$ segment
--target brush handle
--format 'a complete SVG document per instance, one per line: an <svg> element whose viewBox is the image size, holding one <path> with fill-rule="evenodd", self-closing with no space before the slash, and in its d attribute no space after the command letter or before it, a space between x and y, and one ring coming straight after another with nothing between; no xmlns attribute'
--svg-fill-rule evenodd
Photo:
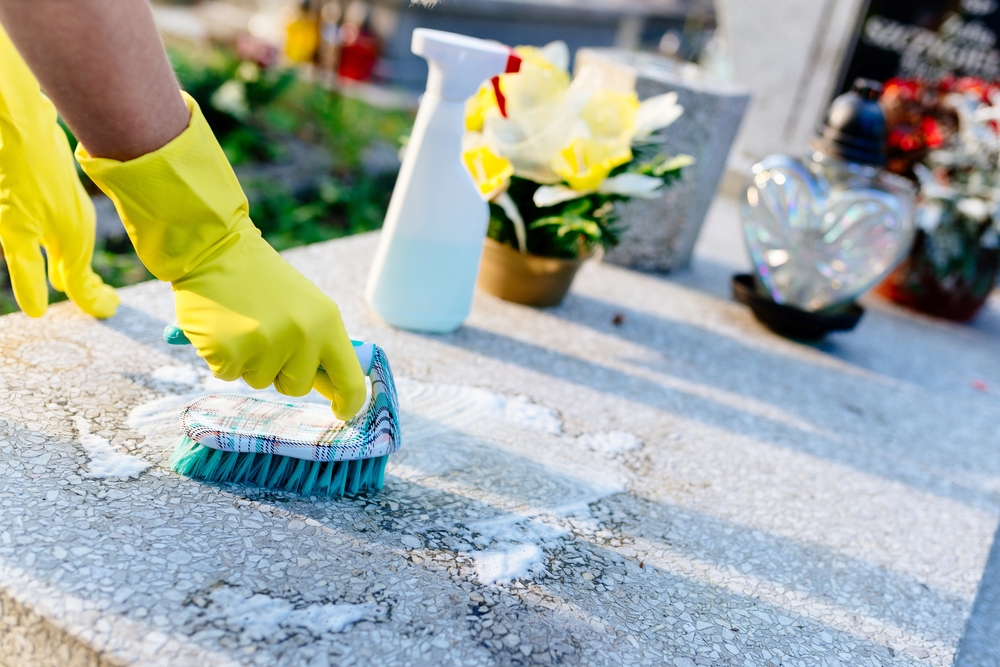
<svg viewBox="0 0 1000 667"><path fill-rule="evenodd" d="M365 375L370 375L372 368L374 356L374 348L373 344L363 342L351 339L351 341L356 355ZM191 345L190 341L175 322L166 326L163 332L164 341L168 344L173 345ZM322 370L322 366L318 367Z"/></svg>

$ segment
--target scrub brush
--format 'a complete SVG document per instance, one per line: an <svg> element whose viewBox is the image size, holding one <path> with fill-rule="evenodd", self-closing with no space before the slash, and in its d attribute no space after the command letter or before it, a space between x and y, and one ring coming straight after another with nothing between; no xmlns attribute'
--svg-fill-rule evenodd
<svg viewBox="0 0 1000 667"><path fill-rule="evenodd" d="M301 494L333 497L364 495L382 489L387 458L401 446L397 395L390 367L383 351L376 345L352 341L361 366L370 384L366 403L357 416L346 422L336 419L327 407L313 404L272 401L239 394L213 394L197 398L184 408L181 419L185 435L169 460L171 469L185 476L216 483L245 483ZM176 324L164 329L164 339L170 344L190 344Z"/></svg>

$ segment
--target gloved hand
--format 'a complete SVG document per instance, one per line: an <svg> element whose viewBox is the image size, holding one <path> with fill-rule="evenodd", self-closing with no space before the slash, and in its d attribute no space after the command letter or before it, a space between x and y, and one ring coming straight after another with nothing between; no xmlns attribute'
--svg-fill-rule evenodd
<svg viewBox="0 0 1000 667"><path fill-rule="evenodd" d="M0 223L0 237L15 297L22 310L31 317L41 317L47 310L46 262L40 249L44 247L48 256L48 275L53 287L64 293L84 311L100 319L114 315L119 300L113 289L103 283L91 268L95 230L95 210L78 177L67 138L57 123L57 113L51 102L41 94L40 87L4 31L0 28Z"/></svg>
<svg viewBox="0 0 1000 667"><path fill-rule="evenodd" d="M174 285L177 323L216 376L227 381L241 377L255 389L273 384L279 392L296 397L306 394L313 386L331 400L334 415L345 420L354 416L364 403L366 390L363 374L335 303L284 260L262 238L248 216L248 202L222 150L194 100L184 94L192 116L187 129L162 148L127 162L91 157L80 143L75 154L86 172L114 202L140 258L155 276Z"/></svg>

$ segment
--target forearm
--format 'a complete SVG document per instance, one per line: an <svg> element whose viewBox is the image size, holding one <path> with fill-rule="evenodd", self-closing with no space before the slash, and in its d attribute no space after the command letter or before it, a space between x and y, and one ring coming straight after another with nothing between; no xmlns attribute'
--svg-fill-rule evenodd
<svg viewBox="0 0 1000 667"><path fill-rule="evenodd" d="M128 160L158 149L180 134L187 125L190 114L179 93L177 83L165 54L146 0L0 0L0 21L61 115L92 156Z"/></svg>

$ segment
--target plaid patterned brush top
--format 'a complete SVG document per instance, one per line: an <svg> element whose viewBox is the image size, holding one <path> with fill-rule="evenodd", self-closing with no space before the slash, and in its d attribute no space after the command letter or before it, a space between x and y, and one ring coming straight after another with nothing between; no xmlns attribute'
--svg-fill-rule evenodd
<svg viewBox="0 0 1000 667"><path fill-rule="evenodd" d="M347 423L336 419L328 407L314 404L277 402L236 394L213 394L199 398L186 405L181 416L182 427L190 439L210 448L235 452L272 454L316 461L335 461L364 459L387 455L399 450L401 443L397 392L389 364L382 349L372 344L360 344L354 348L371 384L370 397L361 413Z"/></svg>

